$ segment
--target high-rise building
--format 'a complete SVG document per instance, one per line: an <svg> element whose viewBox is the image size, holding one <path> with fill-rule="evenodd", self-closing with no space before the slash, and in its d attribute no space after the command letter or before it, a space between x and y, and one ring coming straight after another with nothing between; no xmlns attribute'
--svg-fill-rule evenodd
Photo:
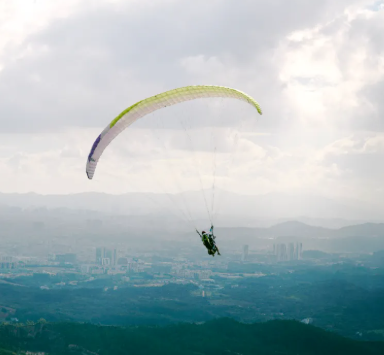
<svg viewBox="0 0 384 355"><path fill-rule="evenodd" d="M108 249L105 249L105 258L110 258L108 259L112 260L112 250Z"/></svg>
<svg viewBox="0 0 384 355"><path fill-rule="evenodd" d="M115 249L107 249L103 247L101 248L96 248L96 263L101 265L102 264L102 260L106 258L110 260L110 265L116 265L118 260L117 259L117 250Z"/></svg>
<svg viewBox="0 0 384 355"><path fill-rule="evenodd" d="M302 258L302 243L299 243L298 250L298 259L296 260L301 260Z"/></svg>
<svg viewBox="0 0 384 355"><path fill-rule="evenodd" d="M286 244L281 244L281 260L283 261L287 261L288 259L287 248Z"/></svg>
<svg viewBox="0 0 384 355"><path fill-rule="evenodd" d="M275 250L275 254L277 257L277 261L283 261L287 260L287 256L286 245L284 244L277 244Z"/></svg>
<svg viewBox="0 0 384 355"><path fill-rule="evenodd" d="M288 250L288 260L295 260L295 250L294 243L289 243Z"/></svg>
<svg viewBox="0 0 384 355"><path fill-rule="evenodd" d="M102 259L105 258L105 248L96 248L96 263L101 265L102 263Z"/></svg>
<svg viewBox="0 0 384 355"><path fill-rule="evenodd" d="M278 256L277 257L276 259L278 262L279 248L279 244L275 245L277 244L274 244L274 255Z"/></svg>
<svg viewBox="0 0 384 355"><path fill-rule="evenodd" d="M243 247L242 260L243 261L247 260L248 256L248 249L249 249L248 245L244 245Z"/></svg>
<svg viewBox="0 0 384 355"><path fill-rule="evenodd" d="M116 249L113 249L112 254L111 264L114 265L118 264L117 263L117 253Z"/></svg>
<svg viewBox="0 0 384 355"><path fill-rule="evenodd" d="M294 260L298 260L298 243L295 244L294 255Z"/></svg>
<svg viewBox="0 0 384 355"><path fill-rule="evenodd" d="M102 260L102 264L103 266L107 266L111 265L111 259L109 258L103 258Z"/></svg>
<svg viewBox="0 0 384 355"><path fill-rule="evenodd" d="M17 263L15 262L0 262L0 269L13 269L17 268Z"/></svg>

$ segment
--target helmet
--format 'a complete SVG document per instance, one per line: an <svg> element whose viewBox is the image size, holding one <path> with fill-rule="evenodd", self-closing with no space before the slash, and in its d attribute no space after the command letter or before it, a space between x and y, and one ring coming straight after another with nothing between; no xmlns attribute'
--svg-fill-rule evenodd
<svg viewBox="0 0 384 355"><path fill-rule="evenodd" d="M206 232L204 231L202 231L202 234L206 234Z"/></svg>

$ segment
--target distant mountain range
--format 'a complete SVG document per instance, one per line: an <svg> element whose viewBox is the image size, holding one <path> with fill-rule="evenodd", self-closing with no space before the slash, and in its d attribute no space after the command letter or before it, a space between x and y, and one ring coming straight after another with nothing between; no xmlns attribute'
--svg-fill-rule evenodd
<svg viewBox="0 0 384 355"><path fill-rule="evenodd" d="M271 248L272 244L296 242L302 243L304 249L314 249L323 250L329 252L351 252L358 253L362 252L369 253L381 250L384 250L384 223L368 223L344 227L337 229L329 229L321 227L311 226L295 221L289 221L272 226L268 228L217 228L216 233L220 236L221 240L227 243L240 244L248 244L252 247L261 248Z"/></svg>
<svg viewBox="0 0 384 355"><path fill-rule="evenodd" d="M61 232L77 233L84 236L90 233L94 235L122 235L126 238L142 235L151 238L165 238L187 242L196 241L194 226L200 229L209 228L209 219L206 214L206 206L202 194L193 193L185 194L183 198L177 195L147 194L135 193L116 196L98 193L86 193L71 195L5 194L0 194L0 234L9 237L34 233L36 237L42 234L59 236ZM278 195L262 196L242 196L228 193L224 210L215 220L216 234L220 235L220 242L235 245L248 244L252 247L266 248L277 242L302 242L304 249L317 249L327 251L373 252L384 249L384 223L365 223L360 220L346 220L336 215L329 219L324 212L319 218L311 217L300 217L299 213L303 213L298 203L290 210L287 198L281 197L281 206L277 203L279 199ZM173 200L179 202L188 201L190 209L184 211L198 217L191 224L176 216L179 211L175 206L173 215L166 209L159 206ZM331 209L338 205L329 200L320 198L308 203L307 216L315 213L316 208L326 210L325 204ZM282 218L272 216L272 207L275 202L278 213L293 216ZM236 209L237 205L237 210L230 214L228 208ZM202 200L198 211L198 200L199 196ZM266 205L265 211L256 206ZM322 201L319 206L315 206L318 201Z"/></svg>
<svg viewBox="0 0 384 355"><path fill-rule="evenodd" d="M267 227L283 221L297 220L311 225L332 228L338 228L349 225L367 222L384 222L384 212L356 201L339 201L317 196L274 193L264 195L252 196L240 195L218 189L215 193L214 208L214 220L223 226ZM45 207L50 209L55 208L62 208L95 211L110 214L139 215L165 215L176 216L180 219L190 215L197 220L208 220L207 206L211 211L212 205L212 191L199 191L177 194L130 193L121 195L113 195L101 193L85 193L65 195L41 195L33 193L23 194L14 194L0 193L0 205L15 206L22 208L28 208Z"/></svg>

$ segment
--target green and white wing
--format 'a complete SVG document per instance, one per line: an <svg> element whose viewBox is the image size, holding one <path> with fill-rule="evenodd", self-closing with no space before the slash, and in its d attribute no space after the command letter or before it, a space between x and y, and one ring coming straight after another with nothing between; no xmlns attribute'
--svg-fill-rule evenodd
<svg viewBox="0 0 384 355"><path fill-rule="evenodd" d="M259 114L263 114L259 104L253 98L242 92L231 88L219 86L197 85L199 86L188 86L168 91L148 98L138 102L128 108L118 115L101 133L97 138L94 143L89 154L86 166L86 172L89 179L93 179L97 164L104 150L112 141L119 134L138 119L148 114L165 107L175 105L187 101L202 98L232 98L244 101L249 103L257 110Z"/></svg>

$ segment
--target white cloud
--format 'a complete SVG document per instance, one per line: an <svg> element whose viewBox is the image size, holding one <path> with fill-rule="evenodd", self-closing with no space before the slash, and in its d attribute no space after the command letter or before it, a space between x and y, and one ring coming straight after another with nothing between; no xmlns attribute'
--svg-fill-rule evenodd
<svg viewBox="0 0 384 355"><path fill-rule="evenodd" d="M214 170L213 151L216 146L216 186L247 194L274 191L309 191L329 196L349 196L374 201L384 175L379 163L384 153L383 119L384 105L381 99L384 86L384 12L367 1L322 1L311 4L298 0L291 2L246 2L240 7L237 2L207 1L186 2L174 0L159 3L148 1L2 1L0 51L0 122L2 129L0 148L0 168L2 176L2 191L63 193L95 190L114 193L139 190L174 191L200 188L200 177L205 188L212 186ZM255 119L253 110L242 103L214 100L162 110L133 125L104 152L93 181L88 181L85 174L85 161L93 141L104 127L123 109L140 99L174 87L198 83L206 83L236 87L252 95L262 106L264 115ZM179 119L191 122L189 132L193 145L180 126ZM216 126L214 135L209 127Z"/></svg>
<svg viewBox="0 0 384 355"><path fill-rule="evenodd" d="M384 30L384 19L383 14L361 9L352 9L347 8L344 13L327 23L295 32L288 36L286 41L282 41L280 52L282 67L280 78L286 85L285 93L295 110L295 116L299 118L302 124L331 128L339 125L348 130L356 111L362 112L366 115L373 115L377 103L364 99L361 95L361 90L368 86L376 84L384 80L384 68L383 64L384 52L384 46L372 48L369 43L370 39L369 35L361 35L358 31L358 27L372 25L372 29L377 25ZM382 53L376 54L373 50L378 50ZM358 117L363 119L362 114Z"/></svg>
<svg viewBox="0 0 384 355"><path fill-rule="evenodd" d="M66 18L78 10L82 6L86 6L91 3L87 0L83 1L75 0L57 1L53 2L48 0L0 0L0 26L2 34L0 38L0 60L7 56L7 51L12 48L22 45L28 37L40 31L46 30L50 23L55 20ZM27 46L24 52L25 56L29 48ZM16 59L19 59L24 54L19 55Z"/></svg>

